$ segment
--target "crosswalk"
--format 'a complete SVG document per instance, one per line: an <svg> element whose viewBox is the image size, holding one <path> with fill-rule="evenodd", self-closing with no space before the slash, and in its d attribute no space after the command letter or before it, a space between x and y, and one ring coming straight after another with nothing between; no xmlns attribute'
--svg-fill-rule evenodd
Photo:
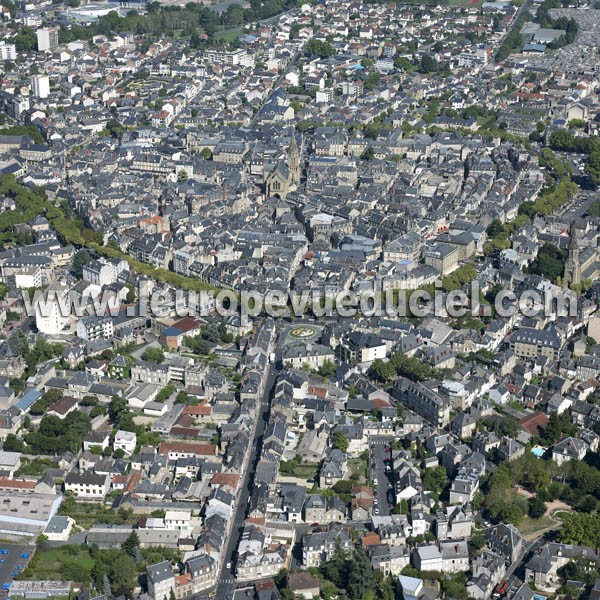
<svg viewBox="0 0 600 600"><path fill-rule="evenodd" d="M233 578L223 578L218 582L221 584L231 584L235 583L235 579Z"/></svg>

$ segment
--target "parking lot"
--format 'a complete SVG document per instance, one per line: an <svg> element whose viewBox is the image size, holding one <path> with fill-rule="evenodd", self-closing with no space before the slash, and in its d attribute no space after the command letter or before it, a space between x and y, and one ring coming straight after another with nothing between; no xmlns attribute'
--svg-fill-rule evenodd
<svg viewBox="0 0 600 600"><path fill-rule="evenodd" d="M376 490L373 513L376 516L387 516L392 512L394 507L393 498L393 492L392 471L390 463L390 445L392 438L386 437L375 437L370 440L369 457L369 461L372 477Z"/></svg>
<svg viewBox="0 0 600 600"><path fill-rule="evenodd" d="M0 597L7 597L10 584L27 566L35 551L35 546L16 545L4 543L0 543Z"/></svg>

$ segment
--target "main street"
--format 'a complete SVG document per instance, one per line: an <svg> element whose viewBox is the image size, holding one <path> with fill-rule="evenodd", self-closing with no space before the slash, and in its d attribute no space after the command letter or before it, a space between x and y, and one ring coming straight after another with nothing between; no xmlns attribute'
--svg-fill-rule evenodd
<svg viewBox="0 0 600 600"><path fill-rule="evenodd" d="M249 455L248 464L241 485L234 514L232 516L230 533L227 539L227 544L223 553L222 566L218 583L215 592L215 597L220 600L224 600L231 597L235 588L235 565L233 556L239 544L243 530L250 493L254 486L254 480L257 464L260 456L263 434L269 419L270 411L270 404L278 372L274 365L270 365L266 379L255 430ZM205 598L209 595L205 592L197 598Z"/></svg>

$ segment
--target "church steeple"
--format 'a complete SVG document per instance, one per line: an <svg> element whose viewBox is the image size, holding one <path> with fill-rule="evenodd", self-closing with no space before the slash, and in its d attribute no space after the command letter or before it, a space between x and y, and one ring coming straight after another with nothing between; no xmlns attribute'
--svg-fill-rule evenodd
<svg viewBox="0 0 600 600"><path fill-rule="evenodd" d="M577 239L577 235L574 223L572 223L570 229L569 253L565 265L564 280L566 285L577 284L581 283L581 268L579 256L579 245Z"/></svg>
<svg viewBox="0 0 600 600"><path fill-rule="evenodd" d="M295 131L292 126L290 144L287 156L287 160L289 172L290 185L299 185L300 181L300 153L297 145Z"/></svg>

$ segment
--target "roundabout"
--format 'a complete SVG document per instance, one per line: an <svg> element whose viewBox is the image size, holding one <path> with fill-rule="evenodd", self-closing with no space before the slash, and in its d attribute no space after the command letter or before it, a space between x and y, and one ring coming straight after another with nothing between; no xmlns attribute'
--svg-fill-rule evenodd
<svg viewBox="0 0 600 600"><path fill-rule="evenodd" d="M294 339L304 340L309 339L317 335L317 329L311 326L304 325L302 326L295 327L289 331L289 336Z"/></svg>

